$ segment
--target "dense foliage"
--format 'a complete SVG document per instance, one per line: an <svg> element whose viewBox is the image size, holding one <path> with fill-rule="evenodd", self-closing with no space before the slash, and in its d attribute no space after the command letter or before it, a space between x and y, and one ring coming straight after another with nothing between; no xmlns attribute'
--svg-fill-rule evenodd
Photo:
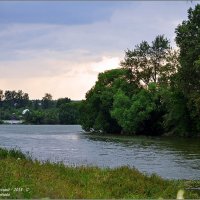
<svg viewBox="0 0 200 200"><path fill-rule="evenodd" d="M57 100L53 100L51 94L47 93L43 96L42 100L29 100L29 97L27 93L23 93L20 89L18 92L14 91L10 91L8 90L4 92L0 89L0 123L3 123L3 120L21 120L27 124L79 124L79 102L75 102L68 98L61 98ZM22 113L26 110L29 110L24 113Z"/></svg>
<svg viewBox="0 0 200 200"><path fill-rule="evenodd" d="M162 35L157 36L150 45L147 41L143 41L138 45L136 45L134 50L126 50L124 59L121 63L122 68L110 70L100 74L95 85L86 95L86 100L82 102L81 111L81 124L85 130L90 131L113 133L139 134L152 135L160 135L166 133L175 135L188 136L199 135L200 131L200 35L200 4L193 9L188 9L188 20L179 25L176 30L176 40L179 50L171 49L169 40Z"/></svg>
<svg viewBox="0 0 200 200"><path fill-rule="evenodd" d="M177 27L176 31L177 37L176 35L176 40L177 44L180 49L180 61L181 67L178 74L179 76L179 86L181 90L186 101L186 107L188 111L188 117L190 120L190 129L194 134L200 131L200 120L199 122L200 116L200 5L196 5L195 9L188 9L188 20L184 21Z"/></svg>
<svg viewBox="0 0 200 200"><path fill-rule="evenodd" d="M113 104L114 96L120 88L128 93L132 93L137 86L133 83L127 82L128 70L120 69L115 69L113 70L107 71L104 73L100 73L98 77L98 81L97 81L95 86L86 94L86 101L83 101L80 111L81 123L84 129L88 131L92 131L93 130L102 132L120 133L122 129L115 119L111 115L111 111Z"/></svg>

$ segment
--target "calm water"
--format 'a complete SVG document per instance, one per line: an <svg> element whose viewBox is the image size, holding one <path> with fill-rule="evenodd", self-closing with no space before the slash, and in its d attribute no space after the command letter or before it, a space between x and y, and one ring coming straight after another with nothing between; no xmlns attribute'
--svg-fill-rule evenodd
<svg viewBox="0 0 200 200"><path fill-rule="evenodd" d="M62 161L66 164L73 165L94 165L102 167L115 167L125 165L127 165L135 167L141 171L148 173L156 173L165 178L186 179L200 179L200 139L187 139L179 138L175 139L169 138L155 138L139 137L133 138L129 137L105 136L98 136L85 134L79 125L71 126L49 125L0 125L0 146L9 148L18 147L24 152L30 152L33 157L42 160L49 160L53 162Z"/></svg>

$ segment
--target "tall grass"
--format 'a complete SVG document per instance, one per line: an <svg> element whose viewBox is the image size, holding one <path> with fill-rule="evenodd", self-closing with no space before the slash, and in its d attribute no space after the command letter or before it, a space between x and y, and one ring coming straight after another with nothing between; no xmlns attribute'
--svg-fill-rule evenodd
<svg viewBox="0 0 200 200"><path fill-rule="evenodd" d="M27 155L26 155L20 151L21 150L14 148L16 149L12 149L8 150L4 148L0 148L0 159L10 158L25 159L29 159L31 158Z"/></svg>
<svg viewBox="0 0 200 200"><path fill-rule="evenodd" d="M185 189L189 187L193 184L194 186L194 181L185 181L181 180L177 181L173 180L165 180L154 174L150 176L141 173L136 169L128 167L122 167L113 169L105 168L101 169L97 167L70 167L60 163L52 163L48 162L42 163L36 160L32 160L18 150L10 150L0 149L0 188L10 188L9 194L10 194L9 198L46 198L63 199L61 198L70 199L109 199L113 198L140 199L165 198L169 199L176 198L177 192L180 188L185 191L185 198L195 199L199 199L200 195L197 190L185 190ZM200 181L195 181L196 186L200 185Z"/></svg>

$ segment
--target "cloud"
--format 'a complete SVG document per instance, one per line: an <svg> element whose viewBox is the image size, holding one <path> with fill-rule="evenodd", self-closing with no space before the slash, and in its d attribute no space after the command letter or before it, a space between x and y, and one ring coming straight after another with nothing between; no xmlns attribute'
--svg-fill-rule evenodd
<svg viewBox="0 0 200 200"><path fill-rule="evenodd" d="M29 93L30 97L34 99L39 98L43 96L45 92L51 93L55 99L62 97L69 97L73 99L82 99L85 97L85 93L93 86L97 78L98 73L104 71L104 69L113 68L117 67L117 64L120 59L116 57L108 57L82 56L88 53L84 51L76 51L76 55L74 52L60 52L42 51L39 55L33 51L28 52L22 52L18 53L22 56L22 58L17 61L16 60L8 61L1 61L0 64L0 83L1 89L7 90L5 89L16 90L21 89L24 91ZM22 60L23 56L30 57L31 59ZM80 57L76 59L78 53Z"/></svg>
<svg viewBox="0 0 200 200"><path fill-rule="evenodd" d="M173 42L175 35L174 30L178 23L187 17L186 11L189 5L184 2L139 2L141 3L132 2L122 7L118 6L113 8L111 14L104 18L88 23L75 24L27 23L10 23L2 25L0 32L0 85L1 89L21 89L30 94L31 98L41 98L45 92L50 92L56 98L63 96L67 96L73 99L80 99L84 98L85 94L95 83L98 73L106 69L111 69L119 66L119 61L123 59L124 51L128 48L133 49L135 45L139 43L143 40L151 41L159 34L165 34Z"/></svg>
<svg viewBox="0 0 200 200"><path fill-rule="evenodd" d="M127 6L128 2L99 2L95 1L95 2L89 1L91 2L86 2L78 1L80 2L50 1L33 1L25 2L27 1L15 2L8 2L2 1L0 4L0 23L31 23L46 24L50 23L70 25L91 23L100 20L108 18L112 14L112 10L116 7L120 5L122 8L123 4Z"/></svg>
<svg viewBox="0 0 200 200"><path fill-rule="evenodd" d="M91 64L91 68L95 71L100 72L102 72L106 70L114 69L119 67L120 61L119 57L115 57L107 58L109 57L104 57L103 56L102 61Z"/></svg>

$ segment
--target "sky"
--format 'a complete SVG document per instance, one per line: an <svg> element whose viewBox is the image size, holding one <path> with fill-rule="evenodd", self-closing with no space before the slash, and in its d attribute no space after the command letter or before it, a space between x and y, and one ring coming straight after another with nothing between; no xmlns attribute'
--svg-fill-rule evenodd
<svg viewBox="0 0 200 200"><path fill-rule="evenodd" d="M175 48L175 29L182 21L187 19L187 11L189 7L194 7L197 2L185 1L81 1L0 1L0 89L4 90L18 90L20 89L29 94L30 99L41 99L45 93L51 93L54 99L64 97L68 97L74 100L80 100L85 98L85 93L97 82L98 73L111 69L120 67L119 62L124 59L125 50L132 49L143 40L150 42L159 34L163 34L171 41L171 45Z"/></svg>

